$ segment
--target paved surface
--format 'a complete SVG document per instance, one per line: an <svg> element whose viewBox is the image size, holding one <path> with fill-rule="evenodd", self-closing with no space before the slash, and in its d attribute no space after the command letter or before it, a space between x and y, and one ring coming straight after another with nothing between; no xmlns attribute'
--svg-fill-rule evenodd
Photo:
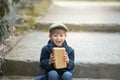
<svg viewBox="0 0 120 80"><path fill-rule="evenodd" d="M80 78L109 78L113 79L116 78L120 78L120 48L120 33L108 33L90 32L69 32L68 35L67 40L69 45L73 47L75 50L75 65L76 63L75 72L75 77ZM40 69L39 71L39 61L41 48L46 44L49 39L48 37L48 33L46 32L42 32L36 31L30 33L23 37L25 38L21 40L15 48L13 48L5 58L7 60L5 64L3 64L3 73L7 75L12 75L33 76L43 74L44 71Z"/></svg>
<svg viewBox="0 0 120 80"><path fill-rule="evenodd" d="M33 80L34 78L35 77L31 77L27 76L29 77L21 76L7 76L9 77L4 76L4 79L1 80ZM98 79L86 78L75 78L72 80L114 80L112 79Z"/></svg>
<svg viewBox="0 0 120 80"><path fill-rule="evenodd" d="M67 40L69 45L70 44L75 50L75 62L78 63L106 63L113 64L120 63L120 33L108 33L90 32L69 32L68 35ZM22 61L26 60L39 61L40 53L42 47L46 44L49 39L48 35L50 35L46 32L32 32L30 33L24 37L24 39L20 42L18 44L14 49L12 49L6 57L6 58L11 59L9 58Z"/></svg>
<svg viewBox="0 0 120 80"><path fill-rule="evenodd" d="M60 22L74 24L112 24L110 23L116 24L120 24L120 3L118 2L79 2L71 1L71 2L56 1L51 7L47 14L43 17L42 18L40 17L37 18L37 22L43 22L45 23Z"/></svg>

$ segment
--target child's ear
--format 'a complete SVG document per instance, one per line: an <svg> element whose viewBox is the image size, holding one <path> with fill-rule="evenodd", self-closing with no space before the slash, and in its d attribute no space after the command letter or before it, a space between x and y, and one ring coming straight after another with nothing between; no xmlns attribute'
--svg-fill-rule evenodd
<svg viewBox="0 0 120 80"><path fill-rule="evenodd" d="M67 37L67 34L65 34L65 37Z"/></svg>
<svg viewBox="0 0 120 80"><path fill-rule="evenodd" d="M49 37L51 40L51 35L49 33Z"/></svg>

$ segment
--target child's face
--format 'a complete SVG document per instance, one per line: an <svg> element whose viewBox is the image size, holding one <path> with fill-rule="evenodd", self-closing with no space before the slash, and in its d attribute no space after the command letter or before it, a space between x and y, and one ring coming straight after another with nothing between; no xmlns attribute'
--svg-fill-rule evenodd
<svg viewBox="0 0 120 80"><path fill-rule="evenodd" d="M50 36L51 39L55 45L59 47L62 46L63 43L66 37L66 34L63 30L59 30L59 32L56 32L51 35Z"/></svg>

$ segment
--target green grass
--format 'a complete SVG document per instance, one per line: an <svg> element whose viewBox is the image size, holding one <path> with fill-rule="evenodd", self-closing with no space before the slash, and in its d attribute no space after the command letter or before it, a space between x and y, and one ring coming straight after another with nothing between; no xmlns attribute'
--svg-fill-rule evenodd
<svg viewBox="0 0 120 80"><path fill-rule="evenodd" d="M32 26L33 25L36 23L34 18L32 17L28 18L27 19L27 24Z"/></svg>
<svg viewBox="0 0 120 80"><path fill-rule="evenodd" d="M30 17L26 19L26 23L25 23L21 25L17 25L16 32L22 32L33 28L33 27L36 22L34 18L35 17Z"/></svg>
<svg viewBox="0 0 120 80"><path fill-rule="evenodd" d="M41 15L47 11L48 9L49 3L45 0L41 3L35 3L37 4L30 3L31 9L26 10L26 15L30 16L37 17Z"/></svg>
<svg viewBox="0 0 120 80"><path fill-rule="evenodd" d="M35 26L36 22L35 18L43 15L48 9L51 3L49 2L47 1L49 0L42 0L42 2L38 3L40 2L36 3L28 3L29 6L27 8L26 5L23 4L21 7L21 9L25 10L24 11L24 15L27 16L25 18L26 22L24 24L18 25L17 26L16 32L20 32L25 31L30 29L34 29L34 24Z"/></svg>

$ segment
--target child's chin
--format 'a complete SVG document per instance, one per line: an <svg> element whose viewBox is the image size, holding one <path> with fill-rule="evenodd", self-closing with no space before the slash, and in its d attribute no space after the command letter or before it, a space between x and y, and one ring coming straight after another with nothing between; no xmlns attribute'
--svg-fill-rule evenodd
<svg viewBox="0 0 120 80"><path fill-rule="evenodd" d="M59 47L63 45L57 45Z"/></svg>

